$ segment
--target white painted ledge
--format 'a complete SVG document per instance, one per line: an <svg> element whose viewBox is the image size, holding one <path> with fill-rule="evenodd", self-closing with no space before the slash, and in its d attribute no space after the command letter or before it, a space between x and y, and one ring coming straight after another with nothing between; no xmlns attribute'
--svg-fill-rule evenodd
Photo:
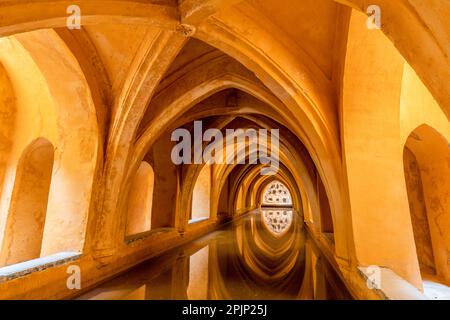
<svg viewBox="0 0 450 320"><path fill-rule="evenodd" d="M381 297L387 300L429 300L429 298L408 282L402 278L389 268L383 267L379 267L379 274L374 278L373 268L369 267L358 267L359 272L368 283L375 278L377 283L372 285L373 289L377 291Z"/></svg>
<svg viewBox="0 0 450 320"><path fill-rule="evenodd" d="M450 287L439 283L427 280L424 280L423 283L424 290L424 294L429 298L433 300L450 300Z"/></svg>
<svg viewBox="0 0 450 320"><path fill-rule="evenodd" d="M188 223L189 224L191 224L203 221L209 220L209 218L207 217L200 217L202 218L197 218L189 220Z"/></svg>
<svg viewBox="0 0 450 320"><path fill-rule="evenodd" d="M78 252L63 252L47 256L8 266L0 268L0 282L8 281L16 278L21 277L34 272L45 270L45 269L64 264L68 262L73 261L77 259L82 255Z"/></svg>

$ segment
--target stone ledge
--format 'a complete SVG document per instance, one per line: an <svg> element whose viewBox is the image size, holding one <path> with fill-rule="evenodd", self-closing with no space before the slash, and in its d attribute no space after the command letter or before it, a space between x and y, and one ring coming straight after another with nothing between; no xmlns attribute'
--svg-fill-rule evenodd
<svg viewBox="0 0 450 320"><path fill-rule="evenodd" d="M140 233L128 236L125 239L125 243L128 245L141 240L144 240L151 237L167 233L176 230L175 228L159 228L157 229L156 229Z"/></svg>
<svg viewBox="0 0 450 320"><path fill-rule="evenodd" d="M81 253L77 252L63 252L55 254L44 257L31 260L0 268L0 283L8 281L36 272L67 263L76 260L81 257Z"/></svg>
<svg viewBox="0 0 450 320"><path fill-rule="evenodd" d="M436 282L429 280L425 280L423 281L424 293L425 295L432 300L450 300L450 287L444 284Z"/></svg>
<svg viewBox="0 0 450 320"><path fill-rule="evenodd" d="M200 222L209 220L209 218L207 217L203 217L201 218L195 218L188 221L188 224L194 224Z"/></svg>
<svg viewBox="0 0 450 320"><path fill-rule="evenodd" d="M370 267L363 267L359 266L358 270L360 274L367 282L371 281L374 288L372 290L376 291L383 299L388 300L428 300L428 298L415 287L395 273L395 272L388 268L384 267L378 267L380 272L377 278L378 284L375 284L373 280L371 279L373 275Z"/></svg>

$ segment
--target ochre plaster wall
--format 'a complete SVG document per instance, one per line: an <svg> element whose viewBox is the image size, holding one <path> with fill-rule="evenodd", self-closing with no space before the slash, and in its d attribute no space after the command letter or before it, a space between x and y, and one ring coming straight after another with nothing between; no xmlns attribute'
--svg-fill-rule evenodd
<svg viewBox="0 0 450 320"><path fill-rule="evenodd" d="M128 209L127 219L126 235L131 235L151 230L152 211L152 207L154 191L154 172L152 167L147 162L143 161L137 172L133 180L128 200L127 211Z"/></svg>
<svg viewBox="0 0 450 320"><path fill-rule="evenodd" d="M422 287L414 242L403 170L403 147L400 142L400 98L404 64L404 60L384 35L378 30L370 30L366 28L366 16L353 10L351 16L343 81L343 143L355 239L356 255L361 265L387 266L419 288Z"/></svg>
<svg viewBox="0 0 450 320"><path fill-rule="evenodd" d="M232 218L234 208L243 213L257 205L267 180L258 176L259 167L235 166L194 167L177 167L170 162L170 131L200 118L222 129L228 125L269 129L277 126L283 129L280 178L292 191L294 205L304 216L314 235L326 219L325 231L334 230L335 246L326 251L361 297L374 297L354 270L359 265L385 265L420 289L421 285L419 261L432 259L415 237L414 203L422 203L420 212L426 209L436 271L440 278L449 280L448 255L450 249L448 155L450 100L448 94L450 76L447 5L435 2L426 7L415 0L405 6L403 1L379 0L383 15L382 31L366 29L365 0L320 1L258 0L115 1L108 9L95 0L80 3L86 17L80 30L67 30L65 10L72 1L57 1L49 7L43 1L30 2L25 13L22 0L14 0L1 5L0 37L0 243L7 244L12 226L16 186L20 186L19 163L27 147L38 138L46 139L55 149L46 211L39 200L39 217L45 212L45 224L36 228L42 236L41 256L68 250L83 253L74 263L81 267L83 290L156 254L213 230L226 218ZM77 294L66 287L66 264L0 284L0 298L63 298ZM127 206L152 212L151 226L162 231L126 238ZM144 195L133 181L143 160L154 168L153 205L141 201ZM415 177L421 176L423 200L408 201L408 186L419 183L405 172L404 163L415 167ZM212 219L188 225L189 214ZM123 296L141 297L145 288L134 288ZM316 279L315 287L323 287L323 279Z"/></svg>

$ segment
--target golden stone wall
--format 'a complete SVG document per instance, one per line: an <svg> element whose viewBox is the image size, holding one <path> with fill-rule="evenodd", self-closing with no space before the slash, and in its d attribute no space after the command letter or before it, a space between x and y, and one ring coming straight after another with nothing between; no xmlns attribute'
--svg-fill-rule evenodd
<svg viewBox="0 0 450 320"><path fill-rule="evenodd" d="M450 284L450 150L450 58L450 3L436 0L428 6L419 0L376 0L381 16L380 30L368 28L367 0L152 0L0 1L0 267L64 252L77 253L70 262L60 261L42 271L0 279L0 298L58 299L72 297L102 281L161 252L213 230L223 223L261 205L262 193L273 180L280 181L290 190L293 208L302 214L308 227L356 297L377 299L381 297L368 289L357 268L375 265L389 269L421 291L423 269L434 265L439 282ZM280 168L275 176L261 176L263 165L212 164L210 181L203 181L199 196L192 197L206 164L174 165L169 155L175 143L169 139L174 129L183 128L193 133L192 123L202 119L204 129L280 129ZM411 194L410 159L404 163L405 145L415 156L421 176L424 206L428 221L418 226ZM66 286L68 264L80 266L82 278L81 292ZM36 141L48 141L55 152L37 159L27 153ZM77 5L81 14L78 27L69 29L67 7ZM147 162L152 169L153 184L137 181L141 164ZM209 218L189 224L199 203L209 208ZM246 151L245 144L236 143L237 153ZM144 220L146 227L132 225Z"/></svg>

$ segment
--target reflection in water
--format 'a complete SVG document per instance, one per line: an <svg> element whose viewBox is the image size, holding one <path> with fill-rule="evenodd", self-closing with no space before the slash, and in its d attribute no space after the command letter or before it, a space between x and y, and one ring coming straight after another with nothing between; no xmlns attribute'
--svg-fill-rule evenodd
<svg viewBox="0 0 450 320"><path fill-rule="evenodd" d="M226 226L222 229L184 246L172 250L159 257L147 261L112 280L83 295L79 299L347 299L351 298L340 279L307 235L300 217L290 209L267 209L252 213Z"/></svg>
<svg viewBox="0 0 450 320"><path fill-rule="evenodd" d="M293 211L288 209L281 210L277 210L262 210L263 220L264 223L269 230L271 232L275 235L281 235L288 230L292 223Z"/></svg>

